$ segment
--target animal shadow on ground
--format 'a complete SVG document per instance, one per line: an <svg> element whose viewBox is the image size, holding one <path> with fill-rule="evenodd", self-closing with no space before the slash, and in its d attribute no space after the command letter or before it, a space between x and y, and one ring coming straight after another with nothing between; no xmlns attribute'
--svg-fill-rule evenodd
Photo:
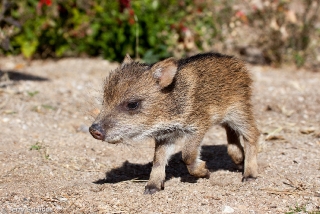
<svg viewBox="0 0 320 214"><path fill-rule="evenodd" d="M22 72L20 72L13 70L9 70L3 71L5 70L0 70L0 81L1 79L4 80L19 81L23 80L24 81L30 80L31 81L47 81L50 79L42 77L26 73Z"/></svg>
<svg viewBox="0 0 320 214"><path fill-rule="evenodd" d="M152 163L150 162L147 164L138 164L132 163L125 161L121 167L113 169L107 172L106 173L106 177L93 182L93 183L97 184L112 183L116 183L128 180L148 180L151 171ZM209 146L202 146L201 159L205 161L210 172L221 170L238 171L236 166L228 155L227 152L227 145L211 145ZM182 182L194 183L199 179L190 175L183 161L182 162L181 151L172 156L166 168L166 181L174 177L180 177Z"/></svg>

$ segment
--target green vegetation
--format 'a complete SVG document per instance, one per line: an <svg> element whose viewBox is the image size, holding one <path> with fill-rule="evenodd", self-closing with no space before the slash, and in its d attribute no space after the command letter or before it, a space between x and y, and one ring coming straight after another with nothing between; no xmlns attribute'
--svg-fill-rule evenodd
<svg viewBox="0 0 320 214"><path fill-rule="evenodd" d="M303 12L297 12L292 8L291 1L266 1L202 0L143 0L139 1L127 0L27 0L23 1L17 0L10 1L2 0L0 20L0 40L2 48L1 54L22 54L27 58L43 58L52 57L56 58L72 56L100 56L107 59L121 61L126 53L148 62L153 62L171 56L181 57L203 51L218 51L226 53L235 53L240 46L252 46L258 48L262 53L267 62L277 65L286 62L291 62L300 67L309 62L313 65L319 63L320 31L319 27L320 1L304 0L297 7L303 7Z"/></svg>
<svg viewBox="0 0 320 214"><path fill-rule="evenodd" d="M30 146L29 150L34 150L38 151L43 158L47 160L48 160L50 156L49 155L47 152L47 150L45 146L42 146L44 145L40 142L36 142L35 144Z"/></svg>
<svg viewBox="0 0 320 214"><path fill-rule="evenodd" d="M48 57L79 56L83 55L96 56L100 56L112 60L122 60L124 55L127 53L136 57L142 56L145 61L153 61L170 56L173 48L176 44L177 40L182 39L177 35L189 30L191 25L194 31L198 31L197 35L201 37L204 32L200 32L201 25L205 22L211 29L215 29L214 20L209 16L205 16L205 12L196 12L204 4L193 5L193 1L182 1L172 0L158 1L154 0L136 1L121 1L109 0L85 1L67 0L49 1L27 0L25 1L17 1L8 10L9 16L21 23L21 28L15 27L16 34L12 35L8 49L3 53L23 54L26 58L37 57L43 58ZM212 30L210 37L214 37L217 32Z"/></svg>
<svg viewBox="0 0 320 214"><path fill-rule="evenodd" d="M310 211L312 212L306 211L306 207L304 206L302 206L296 205L295 208L290 208L290 211L285 213L288 214L296 214L300 213L313 214L320 214L320 211Z"/></svg>
<svg viewBox="0 0 320 214"><path fill-rule="evenodd" d="M39 93L39 91L32 91L34 92L30 91L27 91L28 95L31 97L33 97Z"/></svg>
<svg viewBox="0 0 320 214"><path fill-rule="evenodd" d="M56 108L50 105L45 104L41 105L41 106L46 109L55 110Z"/></svg>
<svg viewBox="0 0 320 214"><path fill-rule="evenodd" d="M40 144L40 142L37 142L33 145L31 145L30 150L40 150L42 148Z"/></svg>

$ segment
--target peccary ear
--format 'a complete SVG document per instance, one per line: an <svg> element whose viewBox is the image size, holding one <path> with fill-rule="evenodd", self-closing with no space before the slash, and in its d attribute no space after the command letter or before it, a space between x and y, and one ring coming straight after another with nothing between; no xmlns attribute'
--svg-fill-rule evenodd
<svg viewBox="0 0 320 214"><path fill-rule="evenodd" d="M177 70L177 63L175 59L173 58L168 58L153 65L152 67L153 77L156 79L158 83L161 88L164 88L170 85L172 82L176 74Z"/></svg>
<svg viewBox="0 0 320 214"><path fill-rule="evenodd" d="M127 64L129 64L133 62L133 61L129 54L127 53L121 65L121 69L122 68Z"/></svg>

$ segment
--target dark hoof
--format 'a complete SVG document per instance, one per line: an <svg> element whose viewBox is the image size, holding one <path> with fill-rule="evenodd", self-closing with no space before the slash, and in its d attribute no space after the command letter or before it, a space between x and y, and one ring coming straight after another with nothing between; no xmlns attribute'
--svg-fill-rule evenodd
<svg viewBox="0 0 320 214"><path fill-rule="evenodd" d="M210 174L209 169L208 171L204 178L209 179L210 179Z"/></svg>
<svg viewBox="0 0 320 214"><path fill-rule="evenodd" d="M248 176L249 177L244 177L242 178L242 182L244 182L253 181L257 179L256 177Z"/></svg>
<svg viewBox="0 0 320 214"><path fill-rule="evenodd" d="M240 171L243 171L244 169L244 165L242 164L236 164L236 169Z"/></svg>
<svg viewBox="0 0 320 214"><path fill-rule="evenodd" d="M154 185L147 185L145 188L144 194L153 194L161 190L164 190L164 181L162 181L161 184L161 189L160 189Z"/></svg>
<svg viewBox="0 0 320 214"><path fill-rule="evenodd" d="M150 194L150 195L155 193L161 190L161 189L158 188L154 186L146 186L145 189L144 194Z"/></svg>

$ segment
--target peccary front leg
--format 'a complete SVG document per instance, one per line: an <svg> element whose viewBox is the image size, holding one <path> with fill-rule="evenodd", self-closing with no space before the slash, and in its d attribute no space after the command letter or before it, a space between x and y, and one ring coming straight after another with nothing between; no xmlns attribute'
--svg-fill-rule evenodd
<svg viewBox="0 0 320 214"><path fill-rule="evenodd" d="M165 173L165 168L168 161L171 155L173 154L174 150L174 144L173 140L165 139L156 139L155 146L155 151L152 170L150 176L149 180L145 188L144 194L152 194L156 192L164 189Z"/></svg>
<svg viewBox="0 0 320 214"><path fill-rule="evenodd" d="M197 134L188 137L184 140L186 140L184 147L182 151L182 158L186 165L190 174L196 177L203 178L208 178L210 177L210 173L208 169L207 170L205 161L200 160L200 154L201 144L204 134Z"/></svg>

